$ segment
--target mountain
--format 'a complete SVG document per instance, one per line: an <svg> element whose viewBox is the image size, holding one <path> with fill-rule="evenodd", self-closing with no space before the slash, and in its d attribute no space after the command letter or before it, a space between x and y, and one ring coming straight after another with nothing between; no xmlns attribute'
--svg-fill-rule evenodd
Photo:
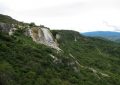
<svg viewBox="0 0 120 85"><path fill-rule="evenodd" d="M37 26L29 24L14 24L14 26L9 25L11 24L4 23L2 22L0 30L0 85L95 85L120 85L120 44L108 40L104 40L99 38L89 37L84 36L75 31L69 30L51 30L48 28L44 26Z"/></svg>
<svg viewBox="0 0 120 85"><path fill-rule="evenodd" d="M95 31L93 32L88 32L82 33L83 35L93 37L100 37L108 39L114 41L118 41L116 42L120 41L120 32L106 31Z"/></svg>
<svg viewBox="0 0 120 85"><path fill-rule="evenodd" d="M23 25L27 25L29 23L25 23L12 18L13 17L11 17L7 15L0 14L0 22L10 24L16 24Z"/></svg>
<svg viewBox="0 0 120 85"><path fill-rule="evenodd" d="M9 24L15 23L13 24L18 23L18 21L9 16L1 14L0 15L0 22L7 23L11 23Z"/></svg>

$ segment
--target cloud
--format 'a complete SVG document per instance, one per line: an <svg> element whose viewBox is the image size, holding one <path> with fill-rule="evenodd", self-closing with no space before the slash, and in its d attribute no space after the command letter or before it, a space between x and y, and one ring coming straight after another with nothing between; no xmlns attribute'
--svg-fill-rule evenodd
<svg viewBox="0 0 120 85"><path fill-rule="evenodd" d="M103 22L106 26L111 27L112 27L114 31L120 31L120 27L113 25L110 24L106 21Z"/></svg>
<svg viewBox="0 0 120 85"><path fill-rule="evenodd" d="M0 4L0 13L5 13L6 9L7 10L9 9L4 5L1 3Z"/></svg>
<svg viewBox="0 0 120 85"><path fill-rule="evenodd" d="M29 15L27 14L34 16L49 17L59 17L70 16L79 14L80 10L83 9L83 3L81 2L76 2L72 3L68 3L56 6L55 4L55 6L45 7L33 9L27 10L22 10L18 11L20 10L16 11L16 12L20 13L18 14Z"/></svg>
<svg viewBox="0 0 120 85"><path fill-rule="evenodd" d="M115 31L119 30L120 20L120 0L0 0L0 2L3 2L0 5L0 13L8 14L10 16L18 20L26 22L34 22L39 25L39 24L43 24L53 29L68 29L80 31L88 31L107 30L117 30ZM107 26L103 26L103 21L104 19L110 23L104 23Z"/></svg>

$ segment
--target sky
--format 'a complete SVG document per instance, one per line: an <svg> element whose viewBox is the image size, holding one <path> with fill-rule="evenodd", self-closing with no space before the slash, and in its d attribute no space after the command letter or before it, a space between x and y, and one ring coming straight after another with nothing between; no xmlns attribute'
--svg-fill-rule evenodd
<svg viewBox="0 0 120 85"><path fill-rule="evenodd" d="M58 29L73 30L81 32L98 31L120 31L120 0L0 0L0 14L3 14L8 15L20 21L26 22L31 23L29 22L34 22L38 25L44 25L50 28L51 29Z"/></svg>

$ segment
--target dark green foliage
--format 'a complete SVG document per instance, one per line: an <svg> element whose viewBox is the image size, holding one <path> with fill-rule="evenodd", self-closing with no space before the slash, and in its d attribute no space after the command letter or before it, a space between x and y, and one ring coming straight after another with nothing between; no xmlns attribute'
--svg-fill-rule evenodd
<svg viewBox="0 0 120 85"><path fill-rule="evenodd" d="M61 63L58 64L57 61L55 64L53 58L52 58L48 55L51 54L59 58L64 59L64 58L63 54L57 54L56 51L57 50L51 49L43 45L36 44L35 41L34 43L30 37L23 36L21 33L21 35L17 35L11 36L11 37L6 34L1 34L2 38L0 38L0 74L0 81L1 85L17 85L15 84L22 85L47 85L49 82L49 85L57 84L61 85L63 81L62 79L62 75L60 78L60 75L65 74L61 72L67 72L69 67L65 67L63 66L67 66L67 62L63 64ZM6 40L6 35L9 40L10 38L10 41ZM68 80L64 82L69 82ZM70 73L69 76L71 75Z"/></svg>
<svg viewBox="0 0 120 85"><path fill-rule="evenodd" d="M18 21L14 19L9 16L0 14L0 22L11 24L17 24L18 22Z"/></svg>
<svg viewBox="0 0 120 85"><path fill-rule="evenodd" d="M119 85L120 83L120 79L119 81L120 76L118 76L116 75L120 75L120 66L119 68L120 62L119 64L120 60L120 44L110 41L102 39L96 38L84 37L80 35L76 35L77 39L77 41L74 41L74 38L72 38L73 35L68 33L65 32L67 31L60 31L56 32L59 33L65 36L60 38L62 38L62 41L66 40L66 42L61 42L63 43L59 46L64 50L65 53L70 53L77 59L80 64L86 66L91 67L100 71L107 73L112 77L111 81L108 80L103 82L105 83L100 85L110 85L110 83L113 84L110 82L118 82L112 85ZM88 72L85 74L89 74ZM72 39L71 40L71 41L68 40ZM117 77L113 77L115 76L117 76ZM72 33L74 34L74 32ZM67 39L66 37L67 35ZM117 78L117 81L116 80Z"/></svg>
<svg viewBox="0 0 120 85"><path fill-rule="evenodd" d="M35 44L30 37L27 37L22 34L22 30L18 30L14 35L15 36L8 36L7 34L3 33L0 34L0 84L3 85L95 85L119 85L120 83L120 69L119 64L120 66L119 60L120 62L119 54L120 56L119 48L120 48L119 44L95 38L87 38L82 36L75 32L69 31L58 31L57 30L55 34L60 34L61 36L61 41L60 46L64 52L61 52L57 54L56 50L50 48L40 44ZM82 68L78 66L74 63L76 60L82 65L87 67L91 67L101 72L106 73L110 75L108 78L103 76L99 74L100 79L90 70L86 68ZM55 62L54 59L48 54L52 54L60 60ZM70 52L75 58L76 59L71 58L69 54ZM78 71L75 71L73 67L76 67ZM77 41L74 40L75 36L77 39ZM74 64L70 64L68 63L73 63Z"/></svg>
<svg viewBox="0 0 120 85"><path fill-rule="evenodd" d="M32 27L36 26L34 22L32 22L28 25L31 27Z"/></svg>
<svg viewBox="0 0 120 85"><path fill-rule="evenodd" d="M0 22L10 24L18 24L23 26L24 25L28 25L28 23L26 23L18 21L7 15L0 14Z"/></svg>

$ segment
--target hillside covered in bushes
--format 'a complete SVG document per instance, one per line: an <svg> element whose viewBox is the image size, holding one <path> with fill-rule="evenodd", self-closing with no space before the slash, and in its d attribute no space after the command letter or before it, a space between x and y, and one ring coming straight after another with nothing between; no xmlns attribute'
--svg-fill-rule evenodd
<svg viewBox="0 0 120 85"><path fill-rule="evenodd" d="M20 29L16 31L15 31L13 35L11 36L4 32L0 32L0 85L120 85L120 44L111 41L99 39L97 38L86 37L82 35L75 31L61 30L51 30L51 34L52 33L54 38L58 35L59 35L59 39L57 41L61 50L59 51L46 45L37 43L33 41L31 37L27 36L23 33L25 29ZM1 17L0 18L4 19L5 18ZM2 21L4 20L0 21L0 22L4 22ZM6 22L3 23L7 23L7 20Z"/></svg>

